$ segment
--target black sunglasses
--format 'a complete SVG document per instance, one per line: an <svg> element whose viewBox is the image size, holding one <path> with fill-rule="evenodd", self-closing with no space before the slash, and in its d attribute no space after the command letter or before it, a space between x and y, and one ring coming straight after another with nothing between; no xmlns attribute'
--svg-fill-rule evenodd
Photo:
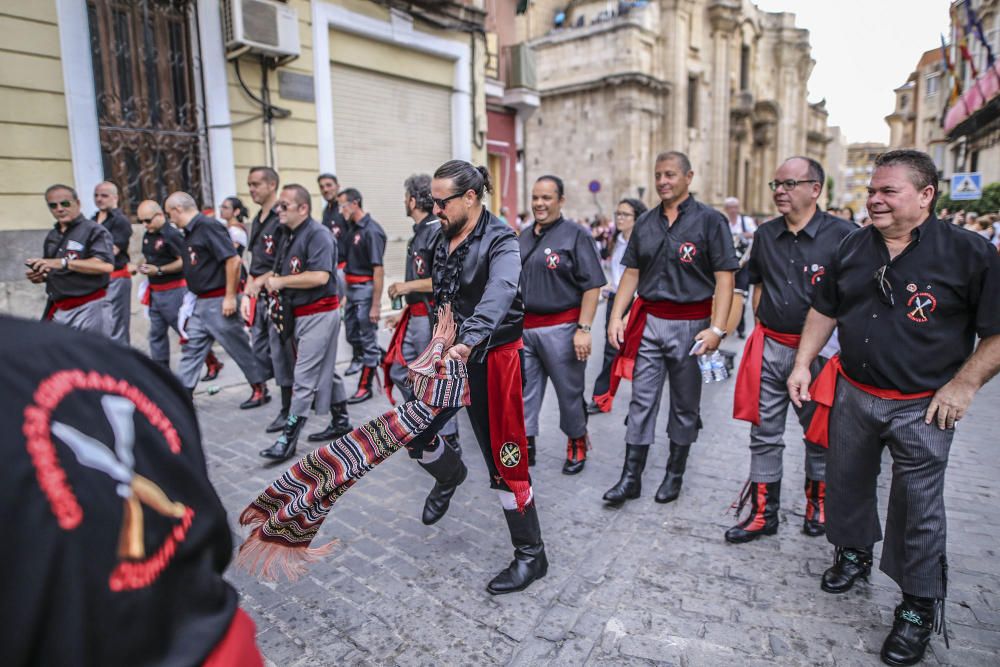
<svg viewBox="0 0 1000 667"><path fill-rule="evenodd" d="M876 270L873 276L878 290L879 297L883 304L894 307L894 298L892 290L892 285L885 275L889 267L887 264Z"/></svg>
<svg viewBox="0 0 1000 667"><path fill-rule="evenodd" d="M72 202L68 200L65 200L57 202L46 202L50 210L54 210L59 207L68 209L72 206Z"/></svg>
<svg viewBox="0 0 1000 667"><path fill-rule="evenodd" d="M442 199L432 198L433 203L440 209L444 209L449 201L455 199L464 195L464 192L457 192L447 197Z"/></svg>
<svg viewBox="0 0 1000 667"><path fill-rule="evenodd" d="M137 222L141 224L148 224L154 221L158 215L162 214L158 212L153 215L152 217L148 218L137 218Z"/></svg>
<svg viewBox="0 0 1000 667"><path fill-rule="evenodd" d="M817 183L820 181L813 179L799 180L789 179L781 181L773 180L768 183L769 188L773 191L776 191L779 185L783 187L787 192L791 190L803 183Z"/></svg>

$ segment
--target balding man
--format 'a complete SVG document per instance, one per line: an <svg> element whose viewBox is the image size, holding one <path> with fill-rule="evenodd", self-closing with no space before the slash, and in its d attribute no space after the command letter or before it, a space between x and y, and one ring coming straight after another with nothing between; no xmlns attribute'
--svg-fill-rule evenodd
<svg viewBox="0 0 1000 667"><path fill-rule="evenodd" d="M80 202L75 190L69 186L58 184L49 187L45 193L46 203L56 222L44 240L42 258L28 258L24 263L28 268L25 276L33 283L46 285L48 301L43 318L81 330L96 332L106 336L110 334L109 305L106 298L109 275L113 270L112 239L106 228L82 216Z"/></svg>
<svg viewBox="0 0 1000 667"><path fill-rule="evenodd" d="M814 159L794 156L779 166L770 185L780 216L760 225L751 248L747 268L753 288L753 310L758 321L748 341L736 380L734 418L751 421L750 442L751 460L749 478L742 501L750 503L750 515L726 532L725 539L734 544L777 533L786 418L789 400L786 384L813 296L823 282L839 243L855 228L850 223L820 210L817 205L825 179L824 170ZM806 510L802 531L813 538L825 532L825 450L816 443L805 440ZM813 412L811 404L794 409L804 429L808 427ZM812 364L811 372L817 374L826 360L821 358Z"/></svg>
<svg viewBox="0 0 1000 667"><path fill-rule="evenodd" d="M119 208L119 192L116 185L106 180L96 186L94 193L94 200L97 207L93 220L108 230L112 237L114 256L114 269L110 276L107 299L110 304L111 331L110 336L113 340L127 344L130 342L130 325L132 282L128 265L129 261L128 248L133 229L128 218Z"/></svg>
<svg viewBox="0 0 1000 667"><path fill-rule="evenodd" d="M139 265L138 271L147 277L148 283L147 297L150 323L148 339L151 359L169 369L170 350L168 327L179 333L178 324L178 314L187 290L185 281L182 275L185 244L182 234L166 220L166 216L159 204L151 199L141 202L137 210L138 221L146 227L142 242L143 263Z"/></svg>
<svg viewBox="0 0 1000 667"><path fill-rule="evenodd" d="M185 248L182 254L183 274L189 290L197 296L193 312L185 326L188 339L183 348L178 375L182 384L192 393L198 381L201 367L213 341L217 340L240 367L252 388L251 397L240 405L241 409L257 407L269 401L264 372L256 362L240 319L236 316L238 305L238 286L241 270L241 263L224 225L218 221L199 213L193 197L183 192L174 192L166 201L164 208L171 221L185 232Z"/></svg>

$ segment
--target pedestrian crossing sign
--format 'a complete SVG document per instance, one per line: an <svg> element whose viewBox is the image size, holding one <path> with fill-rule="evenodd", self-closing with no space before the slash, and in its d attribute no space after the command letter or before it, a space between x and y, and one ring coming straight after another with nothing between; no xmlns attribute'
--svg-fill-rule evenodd
<svg viewBox="0 0 1000 667"><path fill-rule="evenodd" d="M953 200L977 200L981 198L982 194L982 177L981 172L970 172L966 173L956 173L951 176L951 185L949 197Z"/></svg>

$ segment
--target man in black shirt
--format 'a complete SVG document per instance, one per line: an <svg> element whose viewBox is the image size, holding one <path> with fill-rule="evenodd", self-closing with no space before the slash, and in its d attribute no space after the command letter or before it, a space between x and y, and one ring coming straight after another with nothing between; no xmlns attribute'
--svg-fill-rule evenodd
<svg viewBox="0 0 1000 667"><path fill-rule="evenodd" d="M562 180L554 176L541 176L532 187L533 224L523 230L518 238L522 266L521 289L525 310L522 362L524 381L524 397L529 466L534 462L535 439L539 434L538 420L547 382L551 379L558 400L561 429L567 438L566 459L563 466L563 474L577 474L583 470L590 441L588 437L584 393L586 361L591 351L591 327L602 287L606 282L592 236L580 226L564 219L560 213L565 200Z"/></svg>
<svg viewBox="0 0 1000 667"><path fill-rule="evenodd" d="M148 289L146 298L150 323L148 337L151 359L169 369L170 350L168 327L178 332L178 315L186 293L186 283L182 275L185 246L183 234L166 220L166 216L157 202L146 199L137 208L138 221L147 228L142 240L143 262L137 270L148 278Z"/></svg>
<svg viewBox="0 0 1000 667"><path fill-rule="evenodd" d="M612 506L640 496L641 476L653 437L665 380L670 377L670 411L667 430L671 445L665 476L653 499L660 503L672 502L679 496L689 451L701 428L700 409L702 382L696 356L715 352L724 337L734 291L733 273L738 266L728 224L723 215L695 200L688 190L694 174L686 154L671 151L658 155L655 165L655 182L662 203L637 219L621 264L627 268L619 283L608 328L608 340L620 352L613 365L610 397L614 396L621 378L632 379L633 389L627 422L625 461L620 481L603 496ZM630 308L628 328L623 324L623 315L636 290L639 296Z"/></svg>
<svg viewBox="0 0 1000 667"><path fill-rule="evenodd" d="M341 213L349 224L347 237L340 247L346 262L345 269L348 303L345 314L346 335L362 365L357 391L347 400L351 404L360 403L372 397L372 383L381 355L376 336L378 323L381 317L381 299L384 277L383 260L387 238L381 226L364 211L361 192L353 188L348 188L338 194Z"/></svg>
<svg viewBox="0 0 1000 667"><path fill-rule="evenodd" d="M94 200L98 210L92 219L106 228L111 233L114 255L114 267L107 290L107 300L110 305L111 328L110 337L115 341L130 344L130 323L132 288L131 272L128 267L129 259L128 251L132 230L131 220L118 208L119 194L117 186L111 182L105 181L95 187Z"/></svg>
<svg viewBox="0 0 1000 667"><path fill-rule="evenodd" d="M821 165L808 157L792 157L779 166L771 183L775 207L782 215L761 225L756 231L747 266L749 282L753 284L753 309L758 321L746 345L735 386L734 418L750 421L750 475L737 514L748 499L752 508L749 516L725 533L726 540L734 544L777 533L783 465L784 435L789 399L786 385L808 309L841 240L856 227L819 209L817 205L826 178ZM803 532L810 536L821 536L825 529L825 448L805 440L806 508ZM803 429L808 428L812 415L811 403L795 410ZM822 358L811 365L814 377L822 367Z"/></svg>
<svg viewBox="0 0 1000 667"><path fill-rule="evenodd" d="M196 297L194 309L184 327L188 339L182 349L182 356L177 374L183 385L192 393L198 381L201 366L214 340L218 341L240 367L251 386L252 396L240 405L241 409L258 407L269 401L264 372L258 365L247 340L238 313L238 287L241 265L225 226L216 220L200 214L193 198L188 193L176 192L169 196L164 207L171 221L184 231L185 251L182 256L184 277L188 288Z"/></svg>
<svg viewBox="0 0 1000 667"><path fill-rule="evenodd" d="M110 335L110 306L106 299L106 290L113 267L112 237L104 227L82 216L78 196L73 188L63 185L53 185L46 190L45 197L49 209L56 221L43 243L43 254L41 258L29 258L24 262L28 268L26 275L31 282L45 285L49 300L42 318L65 324L73 328Z"/></svg>
<svg viewBox="0 0 1000 667"><path fill-rule="evenodd" d="M938 220L933 213L939 173L928 155L911 149L885 152L876 159L866 201L872 224L851 234L840 245L810 309L788 388L794 404L814 399L817 411L806 437L829 446L827 457L827 537L836 547L836 563L822 576L822 589L840 594L870 572L873 544L882 537L877 511L876 488L883 446L887 446L894 460L881 569L900 586L904 598L896 610L895 623L882 648L883 661L895 665L913 665L923 657L934 623L942 619L947 577L944 478L956 423L966 412L977 390L1000 370L1000 257L984 237ZM842 352L833 357L812 385L809 366L836 325ZM973 353L976 336L982 340Z"/></svg>

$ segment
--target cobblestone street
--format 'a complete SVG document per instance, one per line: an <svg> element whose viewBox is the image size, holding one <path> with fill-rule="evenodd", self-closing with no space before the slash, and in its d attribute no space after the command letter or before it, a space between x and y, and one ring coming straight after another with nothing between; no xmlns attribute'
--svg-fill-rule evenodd
<svg viewBox="0 0 1000 667"><path fill-rule="evenodd" d="M233 569L228 575L257 624L259 645L273 665L583 665L875 665L898 598L898 589L881 571L842 597L821 592L818 577L832 561L833 549L824 538L807 538L800 531L804 508L801 429L789 419L780 534L740 546L725 544L722 532L735 522L727 510L742 488L748 469L748 424L731 420L733 380L706 386L702 412L705 428L692 451L681 499L666 506L652 502L666 460L665 409L645 474L643 496L619 509L605 508L600 496L620 475L630 385L624 384L612 413L591 418L593 449L584 472L572 477L560 474L565 447L551 390L543 410L538 462L532 473L550 566L548 576L521 593L494 598L485 591L486 582L509 562L513 552L501 512L464 413L460 429L470 476L456 494L447 516L432 528L420 523L421 504L433 480L401 452L381 466L338 502L316 543L339 540L333 554L310 568L306 576L294 584L265 584ZM950 575L947 616L952 648L935 635L925 664L996 665L1000 660L1000 561L998 554L1000 458L996 453L1000 380L979 394L954 443L947 481ZM196 397L211 477L227 509L235 532L238 513L286 466L264 467L256 452L274 440L262 431L277 411L276 403L246 413L237 409L247 390L228 362L219 393L207 394L204 383ZM350 409L353 424L385 410L389 403L382 396ZM887 453L880 491L884 515L889 467ZM599 356L590 361L588 381L598 372ZM742 348L742 340L729 340L726 348Z"/></svg>

